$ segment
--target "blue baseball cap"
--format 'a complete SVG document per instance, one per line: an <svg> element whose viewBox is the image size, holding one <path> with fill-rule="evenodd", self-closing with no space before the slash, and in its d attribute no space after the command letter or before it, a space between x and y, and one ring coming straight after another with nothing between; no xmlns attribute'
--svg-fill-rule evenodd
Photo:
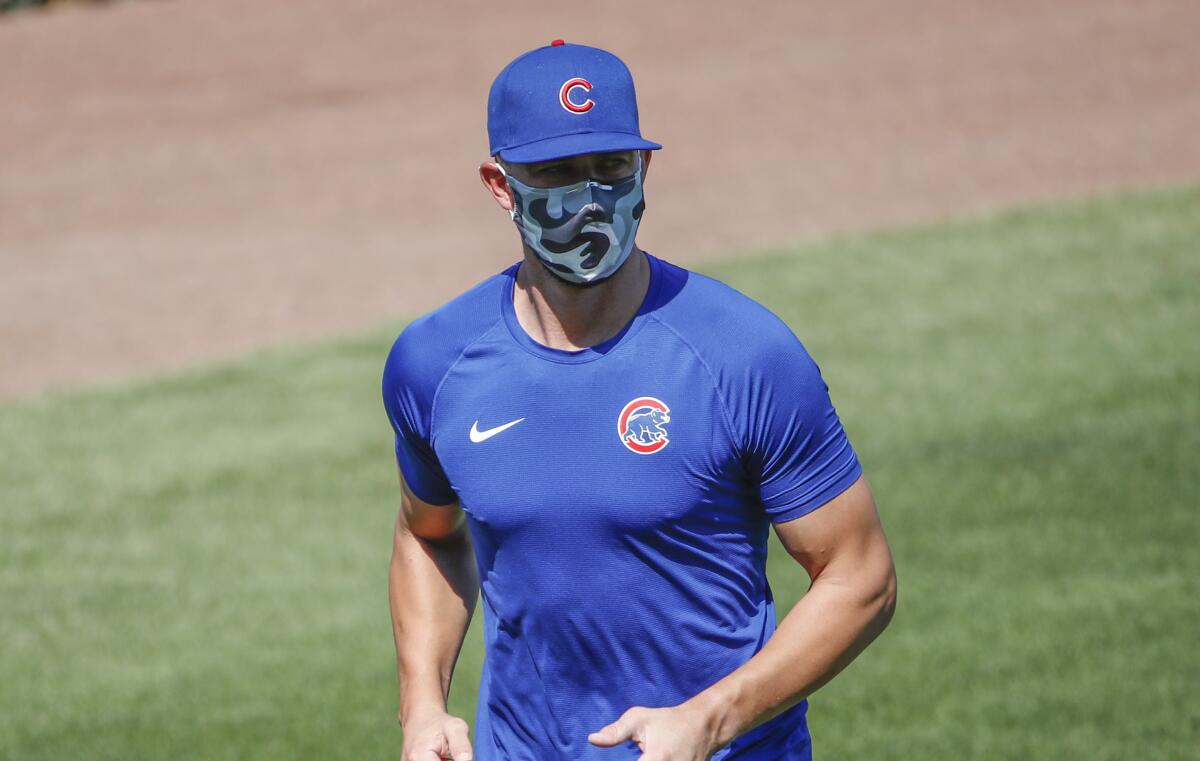
<svg viewBox="0 0 1200 761"><path fill-rule="evenodd" d="M662 148L657 144L641 137L633 79L626 65L614 55L601 49L554 40L551 44L525 53L506 65L492 84L488 101L488 131L491 154L513 163L531 163L595 152Z"/></svg>

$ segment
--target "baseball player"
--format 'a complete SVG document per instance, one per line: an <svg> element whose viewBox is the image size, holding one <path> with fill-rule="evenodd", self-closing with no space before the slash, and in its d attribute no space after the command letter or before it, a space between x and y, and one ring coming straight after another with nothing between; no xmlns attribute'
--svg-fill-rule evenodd
<svg viewBox="0 0 1200 761"><path fill-rule="evenodd" d="M811 759L806 698L843 668L879 634L891 617L897 590L892 560L872 497L817 367L788 327L766 309L729 287L641 251L635 241L654 144L641 137L632 77L622 61L604 50L557 41L512 60L492 84L487 109L492 159L478 170L486 189L514 222L524 252L520 261L404 329L387 359L382 386L403 484L390 577L405 761L755 760ZM481 589L486 651L472 744L465 720L446 714L448 684ZM779 624L764 569L770 527L813 581L810 590Z"/></svg>

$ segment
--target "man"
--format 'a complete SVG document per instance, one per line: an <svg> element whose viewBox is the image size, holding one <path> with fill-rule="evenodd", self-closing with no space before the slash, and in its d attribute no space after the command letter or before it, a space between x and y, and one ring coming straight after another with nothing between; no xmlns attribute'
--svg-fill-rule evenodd
<svg viewBox="0 0 1200 761"><path fill-rule="evenodd" d="M523 260L406 328L388 357L382 385L403 479L390 578L406 761L638 759L657 761L810 759L805 698L852 660L888 623L896 599L893 562L868 488L814 363L788 328L764 308L730 288L646 254L635 243L652 151L662 147L641 137L631 75L615 55L557 41L515 59L498 75L489 95L488 127L493 159L478 170L486 188L519 229ZM481 585L486 652L472 747L464 720L446 714L447 688ZM811 589L778 626L764 566L769 524L812 579Z"/></svg>

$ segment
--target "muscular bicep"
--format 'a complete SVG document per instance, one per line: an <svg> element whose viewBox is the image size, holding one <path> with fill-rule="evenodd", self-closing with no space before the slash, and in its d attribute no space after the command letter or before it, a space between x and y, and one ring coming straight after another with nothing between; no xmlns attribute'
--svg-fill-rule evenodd
<svg viewBox="0 0 1200 761"><path fill-rule="evenodd" d="M775 530L784 547L795 560L805 568L811 578L825 577L834 579L865 574L894 581L893 561L871 491L864 478L860 477L848 488L820 508L795 519L775 524Z"/></svg>
<svg viewBox="0 0 1200 761"><path fill-rule="evenodd" d="M459 503L455 501L444 505L434 505L421 500L411 492L401 473L400 477L401 495L401 508L396 531L406 531L424 539L435 540L445 539L465 530L465 517Z"/></svg>

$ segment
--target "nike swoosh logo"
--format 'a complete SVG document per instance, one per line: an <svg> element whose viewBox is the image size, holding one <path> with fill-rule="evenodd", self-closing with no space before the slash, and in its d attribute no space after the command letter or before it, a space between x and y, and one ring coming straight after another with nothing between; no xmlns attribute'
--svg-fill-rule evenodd
<svg viewBox="0 0 1200 761"><path fill-rule="evenodd" d="M523 421L524 417L499 426L482 431L477 428L478 421L473 422L470 432L470 440L474 443L480 443L510 428Z"/></svg>

